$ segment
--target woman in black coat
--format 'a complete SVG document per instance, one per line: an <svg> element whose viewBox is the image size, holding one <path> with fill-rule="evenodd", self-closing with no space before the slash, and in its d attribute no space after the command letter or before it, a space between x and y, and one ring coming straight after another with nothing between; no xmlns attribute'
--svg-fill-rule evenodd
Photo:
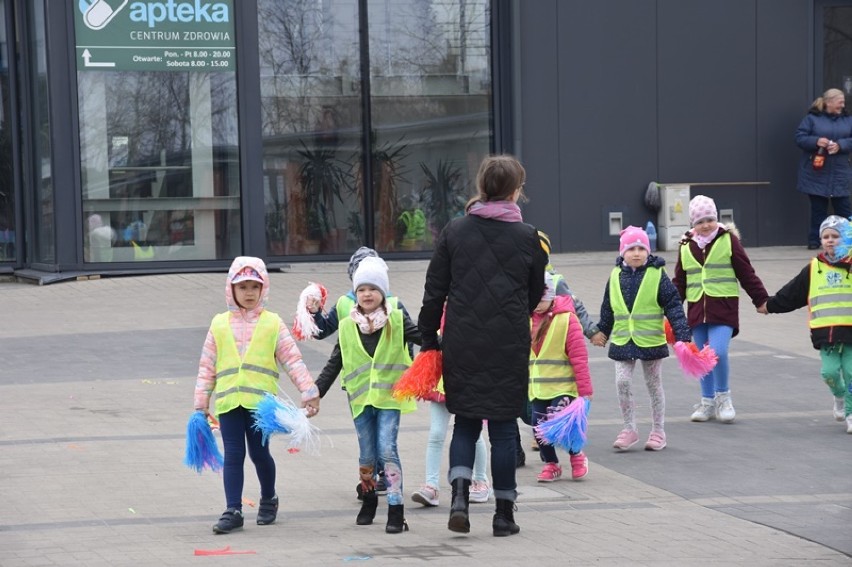
<svg viewBox="0 0 852 567"><path fill-rule="evenodd" d="M492 526L495 537L517 534L520 528L514 522L517 419L525 408L529 383L530 315L542 296L547 259L540 246L536 230L523 222L517 201L522 195L526 174L521 164L512 156L491 156L482 161L477 177L478 195L468 203L465 216L451 221L439 236L427 273L422 309L418 319L423 338L422 350L441 349L443 353L443 375L447 409L456 416L451 444L449 477L453 494L449 530L469 533L468 503L476 441L480 434L483 420L488 419L493 485L497 507ZM438 333L446 302L446 318L442 339L439 344Z"/></svg>

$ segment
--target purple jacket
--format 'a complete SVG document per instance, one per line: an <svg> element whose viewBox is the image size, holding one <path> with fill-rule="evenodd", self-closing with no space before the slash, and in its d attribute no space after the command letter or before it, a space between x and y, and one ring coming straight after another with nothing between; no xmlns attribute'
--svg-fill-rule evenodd
<svg viewBox="0 0 852 567"><path fill-rule="evenodd" d="M693 255L699 263L703 265L707 254L722 234L729 232L731 236L732 257L731 262L736 276L741 286L751 298L755 307L762 305L769 297L764 285L755 272L739 239L734 231L730 231L721 226L715 239L702 250L690 237L681 243L687 242ZM692 328L704 323L732 326L734 337L739 333L739 297L721 298L702 295L698 302L688 302L687 317L688 325ZM682 247L679 253L673 281L682 299L686 297L686 275L681 260Z"/></svg>

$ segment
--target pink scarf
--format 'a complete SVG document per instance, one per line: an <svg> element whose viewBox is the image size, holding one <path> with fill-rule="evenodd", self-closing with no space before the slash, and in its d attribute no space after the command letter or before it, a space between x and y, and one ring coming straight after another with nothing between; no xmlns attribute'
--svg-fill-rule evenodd
<svg viewBox="0 0 852 567"><path fill-rule="evenodd" d="M511 201L489 201L487 202L476 202L469 209L468 214L505 222L522 222L521 210L515 202Z"/></svg>
<svg viewBox="0 0 852 567"><path fill-rule="evenodd" d="M364 334L371 334L383 328L386 324L388 320L388 314L385 307L383 306L368 314L364 314L356 306L350 311L350 317L358 326L360 331Z"/></svg>
<svg viewBox="0 0 852 567"><path fill-rule="evenodd" d="M702 250L715 239L718 234L720 227L717 226L716 230L715 230L707 236L705 237L693 232L693 239L698 245L701 250Z"/></svg>

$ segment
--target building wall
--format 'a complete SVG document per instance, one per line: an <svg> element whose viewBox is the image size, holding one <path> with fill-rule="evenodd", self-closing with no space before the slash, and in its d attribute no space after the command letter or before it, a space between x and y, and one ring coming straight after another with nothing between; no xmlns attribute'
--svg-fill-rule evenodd
<svg viewBox="0 0 852 567"><path fill-rule="evenodd" d="M622 212L624 225L641 225L658 217L642 203L649 182L721 184L692 187L692 193L713 196L719 208L732 209L747 246L805 244L807 199L795 191L798 151L792 137L813 96L811 74L812 3L793 0L613 0L598 2L548 0L521 3L519 16L520 54L520 153L528 171L526 219L549 233L558 251L614 249L618 237L609 235L608 212Z"/></svg>

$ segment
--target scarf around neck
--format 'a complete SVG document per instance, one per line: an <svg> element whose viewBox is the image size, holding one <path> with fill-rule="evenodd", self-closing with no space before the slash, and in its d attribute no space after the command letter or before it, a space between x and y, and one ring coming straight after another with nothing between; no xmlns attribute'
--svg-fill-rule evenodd
<svg viewBox="0 0 852 567"><path fill-rule="evenodd" d="M520 208L514 201L489 201L487 202L476 202L469 209L468 214L485 218L506 222L522 222L522 217Z"/></svg>
<svg viewBox="0 0 852 567"><path fill-rule="evenodd" d="M388 314L386 309L383 305L369 314L365 314L360 311L356 305L352 309L350 313L350 317L358 326L362 334L371 334L381 329L387 324L388 318Z"/></svg>
<svg viewBox="0 0 852 567"><path fill-rule="evenodd" d="M719 226L714 231L707 236L706 237L702 236L697 233L693 233L693 238L698 245L700 249L704 249L707 245L715 239L719 232Z"/></svg>

